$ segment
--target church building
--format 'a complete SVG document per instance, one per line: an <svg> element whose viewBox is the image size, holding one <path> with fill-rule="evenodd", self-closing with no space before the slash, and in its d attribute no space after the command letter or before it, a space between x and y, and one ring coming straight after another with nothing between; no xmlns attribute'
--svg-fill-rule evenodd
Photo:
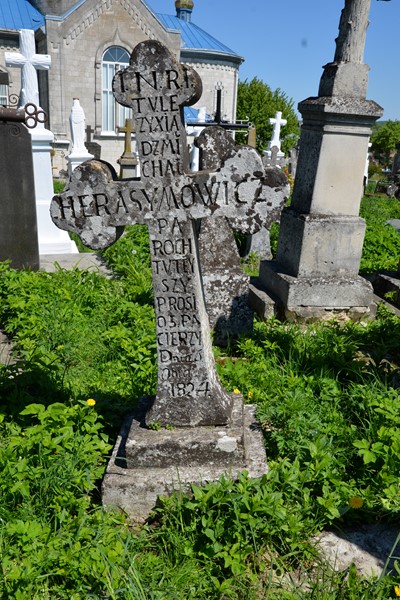
<svg viewBox="0 0 400 600"><path fill-rule="evenodd" d="M118 170L116 162L124 148L124 134L118 131L130 114L130 110L117 104L114 99L111 86L114 73L128 64L130 54L137 43L149 39L158 40L170 49L181 62L195 68L203 81L203 95L194 107L203 108L211 117L216 111L216 88L222 89L222 117L230 122L235 119L239 67L243 60L240 56L196 25L192 18L194 10L194 0L175 0L175 14L160 14L153 11L149 0L0 0L0 104L7 105L11 96L20 92L20 69L6 66L4 52L19 51L19 29L31 29L35 31L36 53L51 55L51 69L39 71L40 104L48 116L48 127L54 135L54 174L66 165L65 157L68 153L70 141L69 117L74 98L78 98L85 113L87 127L91 129L91 140L101 145L101 158L111 163ZM173 10L173 0L164 0L170 3Z"/></svg>

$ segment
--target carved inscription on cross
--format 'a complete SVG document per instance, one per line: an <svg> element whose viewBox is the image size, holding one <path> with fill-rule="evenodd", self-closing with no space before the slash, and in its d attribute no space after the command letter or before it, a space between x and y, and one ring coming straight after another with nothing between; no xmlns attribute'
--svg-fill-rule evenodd
<svg viewBox="0 0 400 600"><path fill-rule="evenodd" d="M148 225L150 237L157 334L158 368L158 388L154 403L147 415L147 421L178 426L220 425L229 423L233 398L223 389L216 373L212 350L209 325L203 297L195 227L195 221L204 217L225 216L236 230L253 233L266 223L266 207L273 205L273 190L262 181L263 169L261 159L255 150L249 147L240 147L228 157L220 170L189 173L186 137L183 121L183 106L193 104L201 96L201 82L195 70L179 64L163 45L155 41L145 41L133 50L129 67L115 75L113 83L114 94L118 102L133 109L138 148L141 161L141 179L118 182L111 167L104 162L90 161L75 169L67 190L53 199L51 209L52 219L58 227L78 233L84 243L95 249L108 246L118 238L126 224L143 223Z"/></svg>

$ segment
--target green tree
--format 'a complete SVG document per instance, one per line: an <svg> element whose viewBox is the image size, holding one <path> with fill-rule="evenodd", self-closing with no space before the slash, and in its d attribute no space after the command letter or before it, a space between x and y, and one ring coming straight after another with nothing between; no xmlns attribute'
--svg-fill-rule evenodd
<svg viewBox="0 0 400 600"><path fill-rule="evenodd" d="M282 150L285 154L290 149L296 145L300 131L297 117L294 107L294 101L287 96L283 91L278 88L274 91L264 82L257 78L253 78L249 83L248 80L239 81L238 89L237 118L240 120L248 118L252 124L256 127L257 141L257 148L260 152L266 149L272 135L273 126L269 122L269 118L274 117L277 111L281 111L283 118L287 120L287 125L283 127L281 131ZM237 134L237 141L240 143L245 143L245 138L244 134Z"/></svg>
<svg viewBox="0 0 400 600"><path fill-rule="evenodd" d="M374 128L371 138L371 151L380 164L388 168L392 161L392 156L396 149L396 145L400 142L400 120L389 120L381 126Z"/></svg>

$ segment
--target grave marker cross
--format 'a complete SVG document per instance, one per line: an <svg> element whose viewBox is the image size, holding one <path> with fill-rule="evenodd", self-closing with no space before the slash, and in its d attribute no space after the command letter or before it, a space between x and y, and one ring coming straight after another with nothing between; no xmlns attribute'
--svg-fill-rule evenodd
<svg viewBox="0 0 400 600"><path fill-rule="evenodd" d="M132 119L127 118L125 121L125 127L119 126L118 125L117 129L119 133L125 133L124 150L123 156L135 157L132 152L131 137L135 130Z"/></svg>
<svg viewBox="0 0 400 600"><path fill-rule="evenodd" d="M133 51L129 67L115 75L113 83L114 94L118 102L133 109L138 148L141 161L141 179L117 181L112 168L104 162L90 161L75 169L67 190L53 199L51 210L53 221L61 228L78 233L85 244L93 248L106 247L116 240L126 224L143 223L149 227L156 318L158 363L158 386L156 398L147 415L147 421L178 426L221 425L230 422L232 398L223 388L216 374L207 315L204 302L195 228L196 219L214 216L226 216L233 228L252 233L265 224L265 206L273 206L273 190L262 182L263 169L261 159L254 149L247 147L237 148L218 171L189 172L186 136L183 121L183 106L193 104L201 96L201 82L195 70L179 64L163 45L155 41L146 41L139 44Z"/></svg>
<svg viewBox="0 0 400 600"><path fill-rule="evenodd" d="M23 107L28 103L32 103L39 107L39 95L37 75L37 70L48 70L51 65L51 59L50 55L36 54L35 47L35 35L33 30L23 29L20 32L20 52L15 53L7 52L5 54L6 65L10 67L18 67L22 69L21 78L21 94L18 106Z"/></svg>
<svg viewBox="0 0 400 600"><path fill-rule="evenodd" d="M273 131L271 140L267 148L272 151L272 148L277 147L279 153L281 150L281 143L280 139L281 127L287 125L287 120L282 119L282 112L277 111L274 118L269 118L269 123L273 125Z"/></svg>

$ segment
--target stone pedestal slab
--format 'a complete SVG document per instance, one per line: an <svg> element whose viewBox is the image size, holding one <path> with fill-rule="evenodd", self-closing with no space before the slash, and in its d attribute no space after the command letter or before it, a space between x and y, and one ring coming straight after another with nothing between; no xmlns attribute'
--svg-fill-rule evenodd
<svg viewBox="0 0 400 600"><path fill-rule="evenodd" d="M260 268L260 277L253 279L249 299L251 306L262 319L274 315L289 321L311 321L336 317L343 319L350 319L355 321L373 318L376 311L376 306L371 284L361 276L303 277L295 277L281 270L279 265L274 261L262 261Z"/></svg>
<svg viewBox="0 0 400 600"><path fill-rule="evenodd" d="M283 270L296 277L308 276L319 277L358 275L366 226L364 220L358 217L311 214L300 214L290 208L283 211L281 219L281 226L287 234L279 242L277 254L277 261Z"/></svg>
<svg viewBox="0 0 400 600"><path fill-rule="evenodd" d="M103 481L102 492L103 505L115 506L127 513L133 521L143 522L155 506L159 496L169 495L175 491L188 491L191 484L201 485L209 481L216 481L223 473L235 479L244 469L253 477L259 477L268 471L261 429L255 418L255 405L244 405L240 395L234 393L232 417L230 422L227 426L167 429L154 430L146 428L144 422L147 405L146 401L142 402L136 414L126 420L118 438Z"/></svg>
<svg viewBox="0 0 400 600"><path fill-rule="evenodd" d="M295 277L281 270L275 261L262 261L260 268L260 281L269 281L268 289L289 307L300 306L310 306L332 308L345 308L351 306L368 306L371 302L373 293L371 284L361 276L348 277L330 276L308 277Z"/></svg>
<svg viewBox="0 0 400 600"><path fill-rule="evenodd" d="M52 221L50 214L50 203L54 193L53 186L51 159L51 151L54 138L52 132L44 128L38 127L31 131L34 175L36 203L38 235L39 243L39 254L55 254L78 253L76 245L69 237L68 233L57 228Z"/></svg>

